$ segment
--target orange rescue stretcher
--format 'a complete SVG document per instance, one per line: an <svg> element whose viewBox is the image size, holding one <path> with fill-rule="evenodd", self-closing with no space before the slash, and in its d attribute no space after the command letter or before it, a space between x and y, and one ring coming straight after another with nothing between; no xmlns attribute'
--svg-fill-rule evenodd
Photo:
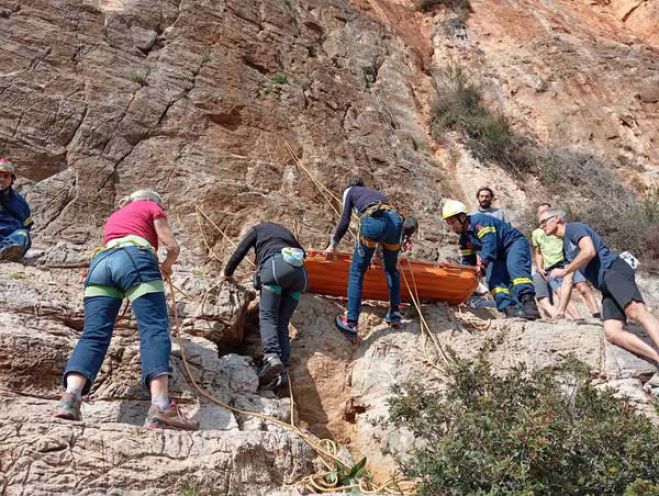
<svg viewBox="0 0 659 496"><path fill-rule="evenodd" d="M408 287L414 292L416 288L420 301L444 301L454 305L466 301L478 286L479 278L474 267L456 264L440 265L428 262L412 261L402 257L398 262L401 273L401 299L404 303L412 301ZM305 265L308 276L308 292L324 295L346 297L351 256L347 253L337 252L334 259L326 258L322 251L308 250ZM386 280L381 261L374 258L364 278L362 298L367 299L385 301L389 300Z"/></svg>

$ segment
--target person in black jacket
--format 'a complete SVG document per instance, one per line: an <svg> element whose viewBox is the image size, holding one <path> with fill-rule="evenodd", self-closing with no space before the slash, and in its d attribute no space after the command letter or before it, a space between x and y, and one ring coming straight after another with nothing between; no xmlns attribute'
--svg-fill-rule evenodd
<svg viewBox="0 0 659 496"><path fill-rule="evenodd" d="M260 291L259 314L261 335L264 353L264 359L258 373L260 387L275 388L285 381L285 367L290 366L290 341L288 328L289 322L307 285L307 276L304 266L305 253L301 246L290 231L281 225L269 221L254 226L244 237L226 265L224 271L224 280L230 280L239 264L252 247L255 251L255 264L257 268L254 281L255 288Z"/></svg>

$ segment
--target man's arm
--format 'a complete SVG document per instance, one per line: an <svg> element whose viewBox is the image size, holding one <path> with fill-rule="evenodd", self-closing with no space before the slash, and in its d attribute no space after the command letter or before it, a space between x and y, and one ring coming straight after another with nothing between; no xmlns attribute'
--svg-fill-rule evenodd
<svg viewBox="0 0 659 496"><path fill-rule="evenodd" d="M224 270L224 275L225 279L230 279L233 275L237 267L247 254L250 248L256 244L257 234L255 226L246 235L240 243L227 263Z"/></svg>
<svg viewBox="0 0 659 496"><path fill-rule="evenodd" d="M159 217L154 220L154 225L158 238L167 251L167 255L165 260L161 265L161 270L165 276L171 276L172 272L172 266L176 261L180 252L180 248L178 243L170 228L167 217Z"/></svg>
<svg viewBox="0 0 659 496"><path fill-rule="evenodd" d="M541 251L539 245L533 245L534 253L534 260L536 265L536 269L539 274L546 280L546 274L544 268L544 259Z"/></svg>
<svg viewBox="0 0 659 496"><path fill-rule="evenodd" d="M563 281L560 288L560 300L557 312L554 318L565 318L565 313L568 305L570 301L572 290L574 273L569 273L564 276ZM554 271L559 269L555 269L552 273L552 276Z"/></svg>
<svg viewBox="0 0 659 496"><path fill-rule="evenodd" d="M496 226L484 226L476 235L479 239L482 245L480 252L481 259L486 265L496 260L498 252L496 233Z"/></svg>
<svg viewBox="0 0 659 496"><path fill-rule="evenodd" d="M552 271L552 278L564 277L569 274L572 274L587 266L596 255L596 251L592 239L588 236L583 236L578 240L579 252L576 258L565 267L561 269L556 269Z"/></svg>
<svg viewBox="0 0 659 496"><path fill-rule="evenodd" d="M341 217L334 234L331 239L330 246L334 248L338 245L341 240L346 233L349 227L351 218L352 203L352 199L349 190L344 197L343 208Z"/></svg>

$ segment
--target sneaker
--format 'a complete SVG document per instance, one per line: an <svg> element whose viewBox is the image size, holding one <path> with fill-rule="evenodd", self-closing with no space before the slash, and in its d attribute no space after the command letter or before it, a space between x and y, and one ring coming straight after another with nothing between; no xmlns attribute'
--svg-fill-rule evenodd
<svg viewBox="0 0 659 496"><path fill-rule="evenodd" d="M171 401L169 406L166 410L161 409L158 405L152 404L149 409L144 424L144 428L151 430L160 429L199 430L199 422L195 419L189 418L182 413L178 405Z"/></svg>
<svg viewBox="0 0 659 496"><path fill-rule="evenodd" d="M22 246L18 245L9 245L0 251L0 261L19 261L23 254L23 250Z"/></svg>
<svg viewBox="0 0 659 496"><path fill-rule="evenodd" d="M259 390L264 390L277 391L283 388L288 386L288 378L287 374L285 370L283 370L273 378L271 382L260 387Z"/></svg>
<svg viewBox="0 0 659 496"><path fill-rule="evenodd" d="M354 337L358 336L358 326L357 322L349 321L346 316L337 316L335 320L335 324L338 329L345 334L350 336L354 336Z"/></svg>
<svg viewBox="0 0 659 496"><path fill-rule="evenodd" d="M523 306L522 317L528 320L536 320L541 318L535 299L533 295L527 293L522 295L520 299Z"/></svg>
<svg viewBox="0 0 659 496"><path fill-rule="evenodd" d="M285 368L280 358L275 354L266 354L258 371L259 387L262 387L272 382Z"/></svg>
<svg viewBox="0 0 659 496"><path fill-rule="evenodd" d="M61 398L54 412L53 416L57 418L76 421L82 420L80 410L81 400L77 398L74 393L64 393Z"/></svg>
<svg viewBox="0 0 659 496"><path fill-rule="evenodd" d="M389 311L385 316L386 321L391 327L396 328L400 327L402 318L400 312L398 311Z"/></svg>

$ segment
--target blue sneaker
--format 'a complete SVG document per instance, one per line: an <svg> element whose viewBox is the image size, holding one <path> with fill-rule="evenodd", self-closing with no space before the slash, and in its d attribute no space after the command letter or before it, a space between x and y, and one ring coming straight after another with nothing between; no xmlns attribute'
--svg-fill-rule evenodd
<svg viewBox="0 0 659 496"><path fill-rule="evenodd" d="M386 314L385 319L386 321L391 327L396 328L400 327L402 318L400 312L398 311L390 311Z"/></svg>

